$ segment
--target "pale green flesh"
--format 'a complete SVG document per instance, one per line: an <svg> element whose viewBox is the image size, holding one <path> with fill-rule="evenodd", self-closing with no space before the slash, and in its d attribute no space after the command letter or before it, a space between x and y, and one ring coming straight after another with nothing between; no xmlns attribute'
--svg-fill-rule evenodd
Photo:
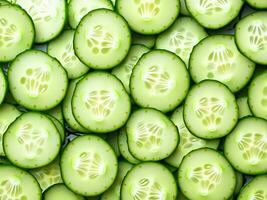
<svg viewBox="0 0 267 200"><path fill-rule="evenodd" d="M60 105L58 106L53 108L45 112L47 113L47 114L52 116L58 120L61 124L64 124L64 120L62 110L62 106Z"/></svg>
<svg viewBox="0 0 267 200"><path fill-rule="evenodd" d="M7 84L6 79L4 74L1 68L0 69L0 104L2 103L5 97L8 85L7 87Z"/></svg>
<svg viewBox="0 0 267 200"><path fill-rule="evenodd" d="M0 0L0 6L6 5L10 4L10 3L4 0Z"/></svg>
<svg viewBox="0 0 267 200"><path fill-rule="evenodd" d="M190 13L187 8L186 5L185 1L187 0L180 0L181 11L180 12L181 14L186 16L190 16Z"/></svg>
<svg viewBox="0 0 267 200"><path fill-rule="evenodd" d="M262 9L266 9L267 7L267 1L261 0L246 0L246 2L250 5L255 8Z"/></svg>
<svg viewBox="0 0 267 200"><path fill-rule="evenodd" d="M228 162L221 154L214 150L206 148L195 150L186 155L181 164L178 173L178 180L180 188L184 195L188 198L192 200L222 200L229 199L233 194L235 189L236 183L236 178L235 173L231 166Z"/></svg>
<svg viewBox="0 0 267 200"><path fill-rule="evenodd" d="M242 173L235 171L236 177L236 187L235 188L234 195L238 195L244 183L244 178Z"/></svg>
<svg viewBox="0 0 267 200"><path fill-rule="evenodd" d="M121 153L120 152L118 142L118 134L120 133L116 132L111 132L113 133L110 133L107 135L106 140L113 149L117 157L119 157Z"/></svg>
<svg viewBox="0 0 267 200"><path fill-rule="evenodd" d="M43 200L84 200L85 198L81 196L76 194L69 189L63 184L58 184L51 187L46 191L45 192L43 196Z"/></svg>
<svg viewBox="0 0 267 200"><path fill-rule="evenodd" d="M79 77L83 75L88 72L89 68L78 59L74 52L73 45L73 40L75 31L73 30L66 30L56 39L52 41L48 44L48 54L58 59L62 65L65 70L67 71L68 77L70 79L74 79Z"/></svg>
<svg viewBox="0 0 267 200"><path fill-rule="evenodd" d="M239 119L243 117L250 116L252 115L252 113L249 107L248 102L248 97L246 96L241 97L237 98L237 101L239 113Z"/></svg>
<svg viewBox="0 0 267 200"><path fill-rule="evenodd" d="M48 118L53 122L57 129L59 133L61 138L61 142L64 143L66 135L65 134L65 129L63 125L64 124L61 124L59 120L58 120L54 117L50 115L47 115Z"/></svg>
<svg viewBox="0 0 267 200"><path fill-rule="evenodd" d="M155 44L156 40L156 36L154 35L141 35L136 33L132 33L132 44L135 45L143 45L149 48L153 48Z"/></svg>

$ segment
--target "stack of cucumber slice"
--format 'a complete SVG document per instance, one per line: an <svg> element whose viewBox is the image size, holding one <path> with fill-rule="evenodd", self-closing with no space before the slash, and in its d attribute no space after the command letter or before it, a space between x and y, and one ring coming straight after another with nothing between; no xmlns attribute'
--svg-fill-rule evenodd
<svg viewBox="0 0 267 200"><path fill-rule="evenodd" d="M0 0L0 200L221 200L267 200L267 0Z"/></svg>

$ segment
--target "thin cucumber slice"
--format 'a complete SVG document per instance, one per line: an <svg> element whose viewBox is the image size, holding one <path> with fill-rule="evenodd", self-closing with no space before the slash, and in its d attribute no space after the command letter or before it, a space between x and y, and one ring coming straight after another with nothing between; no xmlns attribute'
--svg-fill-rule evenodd
<svg viewBox="0 0 267 200"><path fill-rule="evenodd" d="M2 103L5 98L7 92L8 84L4 74L2 68L0 68L0 104Z"/></svg>
<svg viewBox="0 0 267 200"><path fill-rule="evenodd" d="M263 200L267 199L267 189L266 185L267 179L267 175L260 175L262 176L257 176L250 181L241 191L237 199L238 200Z"/></svg>
<svg viewBox="0 0 267 200"><path fill-rule="evenodd" d="M121 82L114 76L106 72L92 72L85 76L77 85L73 95L72 104L72 108L74 116L79 123L84 127L89 130L93 132L102 133L111 132L116 130L123 126L126 122L130 114L131 108L131 104L130 99Z"/></svg>
<svg viewBox="0 0 267 200"><path fill-rule="evenodd" d="M78 59L74 52L73 45L73 40L75 31L73 30L66 30L57 38L49 43L47 49L48 54L55 58L59 60L62 65L67 72L69 80L70 79L74 79L79 77L83 75L88 72L89 68Z"/></svg>
<svg viewBox="0 0 267 200"><path fill-rule="evenodd" d="M267 11L261 11L263 12L258 11L260 12L255 12L247 16L242 19L237 23L235 33L235 37L236 43L240 51L246 56L253 61L259 64L266 65L267 63L267 56L266 58L267 50L267 36L266 38L267 32L267 20L266 22L267 15Z"/></svg>
<svg viewBox="0 0 267 200"><path fill-rule="evenodd" d="M35 34L34 27L33 23L31 19L25 11L19 7L14 5L2 5L0 8L0 53L1 51L0 58L0 62L7 62L13 60L17 55L26 50L31 48L34 41Z"/></svg>
<svg viewBox="0 0 267 200"><path fill-rule="evenodd" d="M3 140L3 145L5 154L11 163L22 168L29 168L29 169L42 167L52 162L57 156L60 150L61 144L61 140L60 135L56 127L52 121L45 115L40 113L32 112L28 112L23 114L14 121L8 128L4 135Z"/></svg>
<svg viewBox="0 0 267 200"><path fill-rule="evenodd" d="M129 162L133 164L137 164L140 163L140 160L139 160L132 155L129 149L128 141L125 128L123 128L119 131L118 138L118 143L120 152L123 158L127 160Z"/></svg>
<svg viewBox="0 0 267 200"><path fill-rule="evenodd" d="M75 79L70 82L69 85L67 93L62 104L62 109L64 117L64 118L68 124L74 131L78 131L84 133L88 133L89 131L87 130L79 124L75 118L74 118L72 109L71 100L72 102L73 93L75 89L76 85L82 78L77 78L79 79Z"/></svg>
<svg viewBox="0 0 267 200"><path fill-rule="evenodd" d="M235 173L236 175L236 185L234 193L235 196L238 195L242 187L244 182L244 178L242 174L243 173L240 173L236 171Z"/></svg>
<svg viewBox="0 0 267 200"><path fill-rule="evenodd" d="M58 120L62 125L64 124L64 120L63 116L62 107L63 106L59 105L45 112L46 113L49 115L50 115Z"/></svg>
<svg viewBox="0 0 267 200"><path fill-rule="evenodd" d="M261 0L246 0L247 3L254 8L259 9L267 9L267 1Z"/></svg>
<svg viewBox="0 0 267 200"><path fill-rule="evenodd" d="M198 137L205 139L215 139L223 137L228 134L229 134L236 124L238 120L238 108L235 97L227 87L221 83L216 81L209 80L205 80L193 86L189 92L185 101L184 108L184 121L187 127L191 133Z"/></svg>
<svg viewBox="0 0 267 200"><path fill-rule="evenodd" d="M61 172L58 159L55 160L55 161L50 164L43 167L31 170L30 173L35 177L39 184L42 190L45 191L45 190L53 185L60 183L64 182L63 181L61 177Z"/></svg>
<svg viewBox="0 0 267 200"><path fill-rule="evenodd" d="M112 133L111 133L107 135L106 140L111 147L112 147L114 151L118 158L120 156L120 152L118 142L118 132L114 132Z"/></svg>
<svg viewBox="0 0 267 200"><path fill-rule="evenodd" d="M194 46L198 43L199 43L199 41L208 36L208 35L203 27L201 27L199 23L194 19L190 17L179 17L169 29L158 36L156 42L156 48L159 49L165 49L170 51L178 55L186 64L188 67L189 58Z"/></svg>
<svg viewBox="0 0 267 200"><path fill-rule="evenodd" d="M10 104L9 104L4 103L0 105L0 156L5 156L2 144L2 139L5 132L9 126L15 119L21 115L21 112L14 106Z"/></svg>
<svg viewBox="0 0 267 200"><path fill-rule="evenodd" d="M92 68L97 69L109 69L114 67L120 63L126 56L130 48L131 40L131 34L127 24L125 20L121 16L110 10L106 9L98 9L90 12L82 19L79 25L76 30L74 40L74 49L76 54L82 62Z"/></svg>
<svg viewBox="0 0 267 200"><path fill-rule="evenodd" d="M164 0L166 1L160 0L116 0L116 8L119 14L123 16L127 21L131 29L136 32L142 34L157 34L167 29L174 21L177 17L180 11L180 2L176 0Z"/></svg>
<svg viewBox="0 0 267 200"><path fill-rule="evenodd" d="M258 174L267 173L267 121L263 119L254 117L247 117L240 120L235 128L226 138L224 145L224 153L226 157L235 169L243 173L248 174L254 175Z"/></svg>
<svg viewBox="0 0 267 200"><path fill-rule="evenodd" d="M257 76L255 79L253 79L249 87L248 94L248 100L249 106L252 112L255 116L263 118L267 120L267 69L266 71Z"/></svg>
<svg viewBox="0 0 267 200"><path fill-rule="evenodd" d="M208 147L213 149L217 149L219 145L220 140L206 140L196 137L192 134L190 132L186 127L184 123L183 116L183 108L182 106L178 108L177 108L171 116L170 120L171 119L173 123L177 126L179 134L180 142L177 147L175 151L167 158L164 160L169 164L177 168L179 167L181 162L185 155L186 155L193 150L205 147Z"/></svg>
<svg viewBox="0 0 267 200"><path fill-rule="evenodd" d="M79 136L69 143L64 150L61 157L61 167L62 177L64 182L70 189L78 194L85 196L95 196L100 194L107 190L113 183L116 177L117 172L118 168L117 158L113 150L104 140L99 137L91 135L86 135L84 136Z"/></svg>
<svg viewBox="0 0 267 200"><path fill-rule="evenodd" d="M69 189L63 184L57 184L52 186L45 191L43 195L43 200L85 200L85 198L81 196L76 194Z"/></svg>
<svg viewBox="0 0 267 200"><path fill-rule="evenodd" d="M133 165L125 161L119 161L118 175L117 176L113 184L107 191L103 193L100 199L103 200L120 200L120 191L122 182L127 173L133 168Z"/></svg>
<svg viewBox="0 0 267 200"><path fill-rule="evenodd" d="M150 49L145 46L141 45L133 45L130 49L128 54L126 58L124 59L122 63L121 63L113 69L111 73L117 77L123 84L127 92L130 93L130 89L129 86L131 74L134 67L143 54L147 53L149 50Z"/></svg>
<svg viewBox="0 0 267 200"><path fill-rule="evenodd" d="M131 94L136 104L142 107L149 107L157 109L163 112L167 112L172 110L176 108L184 99L189 89L190 81L189 74L183 61L177 56L175 54L165 50L153 50L143 55L134 68L131 76L130 85Z"/></svg>
<svg viewBox="0 0 267 200"><path fill-rule="evenodd" d="M66 19L67 19L67 15L66 1L64 0L15 0L14 3L15 3L23 8L31 17L33 21L36 33L35 40L36 43L42 43L47 42L51 40L60 34L64 27ZM8 0L11 1L13 0ZM18 18L13 18L16 19Z"/></svg>
<svg viewBox="0 0 267 200"><path fill-rule="evenodd" d="M54 117L50 115L47 115L48 118L53 122L57 129L60 135L62 143L64 143L66 135L65 134L65 130L63 124L60 123L59 120L58 120Z"/></svg>
<svg viewBox="0 0 267 200"><path fill-rule="evenodd" d="M42 196L41 190L38 183L34 178L34 177L27 172L16 167L9 165L0 165L0 195L1 199L6 200L41 200Z"/></svg>
<svg viewBox="0 0 267 200"><path fill-rule="evenodd" d="M58 61L47 54L41 51L37 50L28 50L19 55L11 64L8 71L8 79L10 91L16 101L21 105L28 109L33 110L48 110L58 105L63 99L67 90L68 80L66 72Z"/></svg>
<svg viewBox="0 0 267 200"><path fill-rule="evenodd" d="M191 15L186 6L186 5L185 1L187 0L180 0L180 12L182 15L189 16Z"/></svg>
<svg viewBox="0 0 267 200"><path fill-rule="evenodd" d="M251 61L242 55L238 50L234 41L234 36L228 35L214 35L206 38L196 45L191 55L190 60L190 65L189 69L193 80L197 83L203 80L208 79L216 80L222 82L230 88L232 92L236 92L240 90L248 83L252 76L254 72L255 68L255 64Z"/></svg>
<svg viewBox="0 0 267 200"><path fill-rule="evenodd" d="M177 185L175 180L173 176L169 170L164 166L158 163L154 162L145 162L135 166L135 167L130 170L124 179L121 188L121 200L153 199L176 200L177 194Z"/></svg>
<svg viewBox="0 0 267 200"><path fill-rule="evenodd" d="M216 29L221 28L226 25L228 24L237 17L245 1L241 0L185 0L186 4L186 6L191 15L203 26L210 29Z"/></svg>
<svg viewBox="0 0 267 200"><path fill-rule="evenodd" d="M140 109L132 113L126 125L126 130L128 141L129 149L133 156L140 160L145 161L156 161L161 160L171 155L176 148L179 141L179 137L177 128L164 114L159 111L152 109Z"/></svg>
<svg viewBox="0 0 267 200"><path fill-rule="evenodd" d="M103 8L113 10L113 6L111 1L109 0L71 0L69 4L68 5L68 18L70 26L74 29L76 29L79 23L84 16L89 12L93 10Z"/></svg>
<svg viewBox="0 0 267 200"><path fill-rule="evenodd" d="M237 101L239 113L239 119L247 116L252 116L252 113L249 107L248 102L248 97L246 96L242 96L238 98L237 97Z"/></svg>
<svg viewBox="0 0 267 200"><path fill-rule="evenodd" d="M155 44L156 40L156 36L154 35L143 35L135 33L132 33L132 44L135 45L143 45L149 48L153 48Z"/></svg>
<svg viewBox="0 0 267 200"><path fill-rule="evenodd" d="M203 148L201 149L195 150L186 155L181 164L178 173L178 180L180 188L184 195L188 198L192 200L222 200L229 199L233 195L235 188L236 182L236 178L235 173L233 169L227 160L218 152L214 150L207 148Z"/></svg>

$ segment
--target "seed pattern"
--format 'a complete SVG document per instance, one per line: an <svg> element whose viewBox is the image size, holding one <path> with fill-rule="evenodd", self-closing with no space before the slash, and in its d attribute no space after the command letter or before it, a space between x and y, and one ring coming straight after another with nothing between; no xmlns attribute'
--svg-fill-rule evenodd
<svg viewBox="0 0 267 200"><path fill-rule="evenodd" d="M267 199L267 195L263 190L259 190L255 192L250 200L266 200Z"/></svg>
<svg viewBox="0 0 267 200"><path fill-rule="evenodd" d="M161 1L159 0L134 0L135 4L137 4L138 5L137 10L141 17L146 20L150 20L157 15L160 11L159 5Z"/></svg>
<svg viewBox="0 0 267 200"><path fill-rule="evenodd" d="M209 15L215 14L219 12L228 12L231 7L229 0L200 0L199 3L199 9L201 13Z"/></svg>
<svg viewBox="0 0 267 200"><path fill-rule="evenodd" d="M201 188L201 191L203 195L207 194L213 190L219 183L220 182L222 173L220 169L216 167L211 164L205 164L204 166L196 167L192 172L190 176L190 179L194 182L200 184Z"/></svg>
<svg viewBox="0 0 267 200"><path fill-rule="evenodd" d="M50 77L48 69L41 68L37 68L33 69L29 68L26 72L26 75L21 78L20 80L21 84L25 85L30 97L37 97L41 94L45 93L47 91L48 87L48 83L50 79Z"/></svg>
<svg viewBox="0 0 267 200"><path fill-rule="evenodd" d="M41 153L43 152L43 146L46 141L47 141L48 137L48 135L46 131L42 129L39 129L37 130L33 128L32 124L26 123L17 134L17 139L20 144L24 145L26 158L27 157L29 158L33 158L37 156Z"/></svg>
<svg viewBox="0 0 267 200"><path fill-rule="evenodd" d="M221 124L221 117L223 114L226 107L226 103L222 100L214 97L209 98L207 97L202 97L196 106L195 112L198 118L202 119L202 122L210 131L214 131L218 128L216 127Z"/></svg>
<svg viewBox="0 0 267 200"><path fill-rule="evenodd" d="M99 53L103 54L107 54L112 48L116 48L117 43L113 36L108 32L104 31L102 26L100 25L98 25L94 27L93 30L90 30L87 36L87 43L88 47L92 48L92 52L95 54L99 54Z"/></svg>
<svg viewBox="0 0 267 200"><path fill-rule="evenodd" d="M84 152L80 154L75 163L74 168L80 176L91 179L95 179L102 175L104 172L104 164L101 158L98 154L90 152Z"/></svg>
<svg viewBox="0 0 267 200"><path fill-rule="evenodd" d="M16 25L12 24L9 23L6 19L2 18L0 18L0 48L3 47L10 47L17 42L20 36L20 34L18 30Z"/></svg>
<svg viewBox="0 0 267 200"><path fill-rule="evenodd" d="M76 67L72 65L74 64L74 63L77 59L74 53L73 48L73 43L72 41L70 42L65 46L65 50L62 55L61 57L61 61L62 65L66 68L73 67L71 66Z"/></svg>
<svg viewBox="0 0 267 200"><path fill-rule="evenodd" d="M141 178L143 179L139 180L135 193L133 197L134 200L159 200L166 199L166 198L163 191L161 191L161 186L159 183L151 181L147 178Z"/></svg>
<svg viewBox="0 0 267 200"><path fill-rule="evenodd" d="M56 13L55 9L50 9L54 7L50 5L53 3L51 0L29 0L29 4L30 2L31 4L29 7L28 11L30 15L33 19L34 22L45 21L47 22L53 19L53 18L56 14Z"/></svg>
<svg viewBox="0 0 267 200"><path fill-rule="evenodd" d="M264 50L266 48L267 42L267 28L265 24L263 22L259 21L252 24L248 27L249 40L252 50L258 51L260 50Z"/></svg>
<svg viewBox="0 0 267 200"><path fill-rule="evenodd" d="M238 147L243 153L242 155L244 159L248 161L252 164L256 164L266 157L267 155L267 137L259 133L248 133L246 134L245 134L240 138L238 143Z"/></svg>
<svg viewBox="0 0 267 200"><path fill-rule="evenodd" d="M27 200L27 197L23 194L23 190L22 189L20 180L19 180L16 178L9 178L11 179L3 180L0 184L0 200Z"/></svg>

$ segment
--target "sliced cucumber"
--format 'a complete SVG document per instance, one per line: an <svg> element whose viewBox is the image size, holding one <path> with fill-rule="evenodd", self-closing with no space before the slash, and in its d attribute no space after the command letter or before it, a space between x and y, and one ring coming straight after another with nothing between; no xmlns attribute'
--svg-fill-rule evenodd
<svg viewBox="0 0 267 200"><path fill-rule="evenodd" d="M246 96L242 96L238 98L237 97L237 101L239 113L239 118L242 118L247 116L251 116L252 114L248 104L248 97Z"/></svg>
<svg viewBox="0 0 267 200"><path fill-rule="evenodd" d="M1 51L0 58L0 62L7 62L13 60L17 55L26 50L31 48L34 41L35 34L34 27L33 23L31 19L25 11L19 7L14 5L1 5L0 10L0 53Z"/></svg>
<svg viewBox="0 0 267 200"><path fill-rule="evenodd" d="M163 50L153 50L145 54L144 54L135 66L133 70L130 82L130 86L131 94L134 100L139 106L146 107L151 107L159 110L163 112L167 112L172 110L180 104L184 99L189 89L190 81L190 77L185 65L181 59L177 56L169 51Z"/></svg>
<svg viewBox="0 0 267 200"><path fill-rule="evenodd" d="M106 138L106 140L108 143L113 149L117 157L121 156L120 155L120 152L118 142L118 132L113 132L109 134L108 134Z"/></svg>
<svg viewBox="0 0 267 200"><path fill-rule="evenodd" d="M57 38L49 43L47 48L48 54L55 58L59 60L62 65L67 72L68 76L70 79L74 79L79 77L83 75L87 72L88 72L89 68L78 59L74 52L73 45L73 40L75 31L73 30L66 30Z"/></svg>
<svg viewBox="0 0 267 200"><path fill-rule="evenodd" d="M45 112L49 115L50 115L58 120L62 125L64 124L64 120L63 116L62 107L63 106L59 105Z"/></svg>
<svg viewBox="0 0 267 200"><path fill-rule="evenodd" d="M194 19L190 17L179 17L175 22L169 29L158 36L156 42L156 48L159 49L165 49L170 51L178 55L186 64L188 67L189 58L194 46L198 43L199 43L199 41L208 36L206 32L203 27L200 26L198 22Z"/></svg>
<svg viewBox="0 0 267 200"><path fill-rule="evenodd" d="M0 0L0 6L7 5L11 4L9 2L4 0Z"/></svg>
<svg viewBox="0 0 267 200"><path fill-rule="evenodd" d="M98 9L90 12L82 19L75 33L74 44L74 49L76 54L82 62L92 68L97 69L107 69L112 68L119 64L126 56L130 48L131 40L131 34L127 24L125 20L121 16L110 10L106 9Z"/></svg>
<svg viewBox="0 0 267 200"><path fill-rule="evenodd" d="M79 136L69 143L64 150L61 157L61 167L62 177L64 182L70 189L78 194L85 196L94 196L98 195L102 193L110 187L114 181L116 177L118 166L117 159L115 154L113 150L104 140L99 137L90 135L83 136Z"/></svg>
<svg viewBox="0 0 267 200"><path fill-rule="evenodd" d="M87 129L93 132L97 132L102 133L111 132L116 130L123 126L126 122L130 114L131 106L130 99L122 84L118 79L111 75L105 72L92 72L85 76L77 85L73 95L72 104L72 108L74 116L79 123Z"/></svg>
<svg viewBox="0 0 267 200"><path fill-rule="evenodd" d="M259 9L267 9L267 1L261 0L246 0L247 3L254 8Z"/></svg>
<svg viewBox="0 0 267 200"><path fill-rule="evenodd" d="M54 117L50 115L47 115L48 118L53 122L57 129L60 135L62 143L64 143L66 135L65 134L65 130L63 124L60 123L59 120L58 120Z"/></svg>
<svg viewBox="0 0 267 200"><path fill-rule="evenodd" d="M180 0L180 8L181 6L180 12L181 14L186 16L190 16L190 13L187 8L186 5L185 1L187 0Z"/></svg>
<svg viewBox="0 0 267 200"><path fill-rule="evenodd" d="M11 64L8 71L8 79L10 91L13 96L18 103L26 108L33 110L48 110L56 106L61 102L64 97L67 90L68 81L66 72L58 61L45 53L41 51L37 50L28 50L18 56Z"/></svg>
<svg viewBox="0 0 267 200"><path fill-rule="evenodd" d="M235 189L234 193L234 196L238 195L244 183L244 179L243 174L240 173L236 171L235 173L236 175L236 182L237 180Z"/></svg>
<svg viewBox="0 0 267 200"><path fill-rule="evenodd" d="M248 83L252 76L255 68L255 64L251 61L242 55L238 50L234 41L234 37L230 35L214 35L206 38L196 45L191 55L190 60L190 73L194 81L197 83L203 80L208 79L217 80L223 83L229 87L231 91L236 92L240 90Z"/></svg>
<svg viewBox="0 0 267 200"><path fill-rule="evenodd" d="M184 120L187 127L190 131L192 133L198 137L205 139L215 139L223 137L228 134L229 134L236 124L238 120L238 108L235 97L227 87L221 83L216 81L209 80L205 80L193 86L187 95L184 106Z"/></svg>
<svg viewBox="0 0 267 200"><path fill-rule="evenodd" d="M32 112L28 112L23 114L14 121L8 128L4 135L3 140L3 145L5 154L11 163L22 168L36 168L44 166L52 162L57 156L60 150L61 144L61 140L60 135L56 127L50 119L43 114L39 113Z"/></svg>
<svg viewBox="0 0 267 200"><path fill-rule="evenodd" d="M7 82L4 74L2 68L0 68L0 104L2 103L5 97L7 92L8 84Z"/></svg>
<svg viewBox="0 0 267 200"><path fill-rule="evenodd" d="M132 33L132 44L135 45L143 45L149 48L153 48L155 44L156 40L156 36L154 35L143 35L135 33Z"/></svg>
<svg viewBox="0 0 267 200"><path fill-rule="evenodd" d="M207 148L203 148L201 149L195 150L186 155L181 164L178 173L178 180L181 190L186 197L192 200L222 200L229 199L233 195L235 188L236 182L236 178L235 173L233 169L226 159L218 152L214 150Z"/></svg>
<svg viewBox="0 0 267 200"><path fill-rule="evenodd" d="M237 170L243 173L253 175L258 174L267 173L267 121L263 119L254 117L247 117L242 119L241 119L235 128L231 133L231 134L227 136L224 145L224 151L225 155L229 161L233 166Z"/></svg>

